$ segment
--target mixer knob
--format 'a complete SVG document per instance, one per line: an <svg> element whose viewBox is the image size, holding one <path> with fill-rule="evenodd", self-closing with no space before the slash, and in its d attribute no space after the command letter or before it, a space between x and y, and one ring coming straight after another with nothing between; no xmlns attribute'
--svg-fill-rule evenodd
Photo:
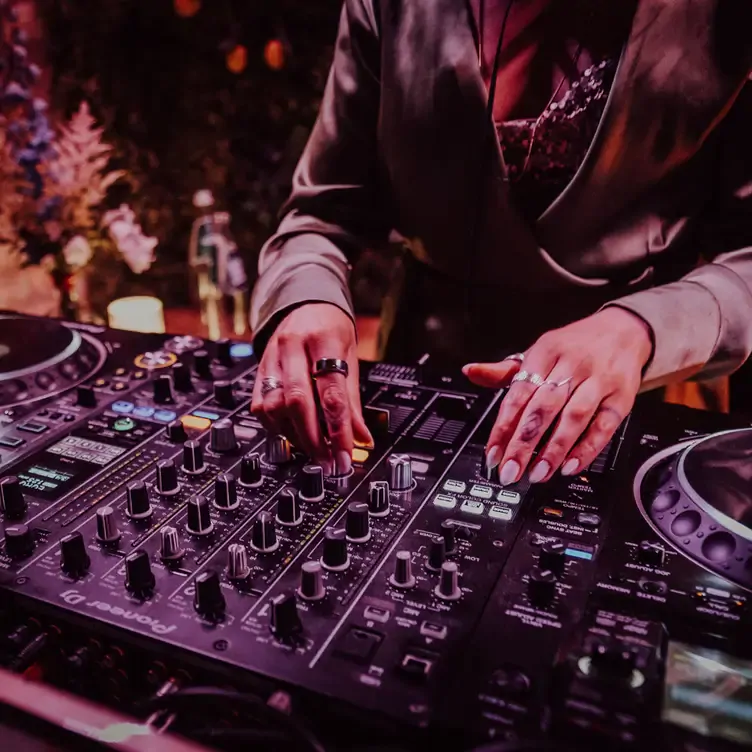
<svg viewBox="0 0 752 752"><path fill-rule="evenodd" d="M5 547L6 553L12 560L20 560L29 557L33 552L35 544L34 539L30 530L25 524L18 524L5 527Z"/></svg>
<svg viewBox="0 0 752 752"><path fill-rule="evenodd" d="M179 392L184 393L188 393L194 390L191 371L184 363L178 362L172 367L171 372L175 389Z"/></svg>
<svg viewBox="0 0 752 752"><path fill-rule="evenodd" d="M240 479L240 485L244 487L259 487L263 482L263 478L260 459L257 453L251 453L243 458L241 462Z"/></svg>
<svg viewBox="0 0 752 752"><path fill-rule="evenodd" d="M221 473L215 480L214 489L215 487L215 494L214 505L218 508L224 511L229 511L238 508L239 504L237 493L237 488L235 476L229 473Z"/></svg>
<svg viewBox="0 0 752 752"><path fill-rule="evenodd" d="M449 520L444 520L441 525L441 534L445 543L445 550L448 555L456 551L457 546L456 533L456 526Z"/></svg>
<svg viewBox="0 0 752 752"><path fill-rule="evenodd" d="M394 491L406 491L411 489L413 484L412 475L412 465L410 456L406 454L395 454L390 456L388 461L391 475L390 488Z"/></svg>
<svg viewBox="0 0 752 752"><path fill-rule="evenodd" d="M345 529L340 529L328 528L324 535L323 548L321 562L324 568L334 571L340 571L344 570L349 566L350 562Z"/></svg>
<svg viewBox="0 0 752 752"><path fill-rule="evenodd" d="M184 551L181 545L178 531L174 527L166 526L160 531L160 557L163 561L172 562L179 560L183 556Z"/></svg>
<svg viewBox="0 0 752 752"><path fill-rule="evenodd" d="M441 570L446 558L446 546L444 538L440 536L437 536L431 541L426 566L431 571L437 572Z"/></svg>
<svg viewBox="0 0 752 752"><path fill-rule="evenodd" d="M368 506L369 512L372 517L384 517L388 515L390 510L389 491L389 487L387 481L373 481L369 484L368 497Z"/></svg>
<svg viewBox="0 0 752 752"><path fill-rule="evenodd" d="M269 553L275 551L279 546L273 516L268 512L261 512L254 521L252 530L251 545L254 550L264 553Z"/></svg>
<svg viewBox="0 0 752 752"><path fill-rule="evenodd" d="M26 512L27 507L19 479L15 476L8 476L0 480L0 507L6 519L11 520L18 520L23 518Z"/></svg>
<svg viewBox="0 0 752 752"><path fill-rule="evenodd" d="M209 353L204 350L196 350L193 355L195 372L198 377L203 380L210 381L213 379L213 375L211 365L211 359Z"/></svg>
<svg viewBox="0 0 752 752"><path fill-rule="evenodd" d="M217 620L225 613L226 603L221 588L221 584L219 576L217 572L209 570L201 573L196 577L195 584L194 607L199 614L208 619Z"/></svg>
<svg viewBox="0 0 752 752"><path fill-rule="evenodd" d="M183 446L183 470L189 474L199 474L205 470L205 466L202 447L198 441L186 441Z"/></svg>
<svg viewBox="0 0 752 752"><path fill-rule="evenodd" d="M138 481L129 485L127 489L127 515L133 519L144 519L152 515L152 510L149 497L148 489L143 481Z"/></svg>
<svg viewBox="0 0 752 752"><path fill-rule="evenodd" d="M532 603L541 606L549 605L553 600L556 593L556 584L557 580L555 574L550 570L538 567L534 567L529 574L528 585L528 594Z"/></svg>
<svg viewBox="0 0 752 752"><path fill-rule="evenodd" d="M389 578L390 583L396 587L405 589L414 587L416 583L416 579L412 572L412 559L410 551L398 551L396 556L394 573Z"/></svg>
<svg viewBox="0 0 752 752"><path fill-rule="evenodd" d="M184 425L179 419L168 424L165 428L165 432L167 437L170 442L175 444L184 442L187 438L187 434Z"/></svg>
<svg viewBox="0 0 752 752"><path fill-rule="evenodd" d="M460 598L462 594L458 583L458 574L459 576L458 565L454 562L444 562L441 567L440 572L440 579L438 584L434 590L435 595L444 600L456 600Z"/></svg>
<svg viewBox="0 0 752 752"><path fill-rule="evenodd" d="M234 365L234 359L232 355L232 343L230 339L223 338L215 342L217 360L223 367L232 368Z"/></svg>
<svg viewBox="0 0 752 752"><path fill-rule="evenodd" d="M565 569L566 557L566 544L559 539L544 541L540 547L539 556L539 568L546 570L550 570L554 575L558 577L562 575Z"/></svg>
<svg viewBox="0 0 752 752"><path fill-rule="evenodd" d="M81 385L77 387L76 396L76 404L81 407L88 408L93 408L97 406L97 397L96 393L92 387L87 385Z"/></svg>
<svg viewBox="0 0 752 752"><path fill-rule="evenodd" d="M665 556L665 550L660 544L647 541L642 541L637 550L638 563L648 566L659 567L664 564Z"/></svg>
<svg viewBox="0 0 752 752"><path fill-rule="evenodd" d="M63 537L60 542L60 550L61 558L60 562L61 570L66 574L72 577L79 577L86 573L90 567L91 561L86 548L85 541L81 532L77 531Z"/></svg>
<svg viewBox="0 0 752 752"><path fill-rule="evenodd" d="M285 436L278 435L268 437L266 444L266 460L269 464L276 465L281 465L289 462L292 458L292 449L289 441Z"/></svg>
<svg viewBox="0 0 752 752"><path fill-rule="evenodd" d="M299 479L300 485L299 491L301 500L308 502L316 502L321 501L324 497L324 476L323 467L316 465L306 465L302 469Z"/></svg>
<svg viewBox="0 0 752 752"><path fill-rule="evenodd" d="M615 679L628 679L632 677L636 662L636 656L634 652L622 645L608 645L601 643L597 643L592 646L590 651L591 667L597 674Z"/></svg>
<svg viewBox="0 0 752 752"><path fill-rule="evenodd" d="M153 401L157 404L169 404L174 403L173 384L171 377L166 374L160 374L153 382Z"/></svg>
<svg viewBox="0 0 752 752"><path fill-rule="evenodd" d="M322 567L320 561L307 561L302 566L301 570L300 585L298 591L298 595L305 600L310 601L317 601L323 599L326 594L326 590L323 581Z"/></svg>
<svg viewBox="0 0 752 752"><path fill-rule="evenodd" d="M277 503L276 516L276 521L280 524L286 526L295 526L301 523L303 519L303 515L298 500L297 496L292 489L287 488L282 490Z"/></svg>
<svg viewBox="0 0 752 752"><path fill-rule="evenodd" d="M219 453L231 453L237 451L238 445L234 426L231 420L227 419L221 419L212 425L210 433L210 448L212 452Z"/></svg>
<svg viewBox="0 0 752 752"><path fill-rule="evenodd" d="M250 572L247 551L244 545L240 544L231 544L228 548L228 564L227 569L229 578L233 580L244 580L249 576Z"/></svg>
<svg viewBox="0 0 752 752"><path fill-rule="evenodd" d="M297 603L294 595L290 594L281 594L271 599L271 631L278 639L283 640L295 637L302 632L302 625L298 611Z"/></svg>
<svg viewBox="0 0 752 752"><path fill-rule="evenodd" d="M359 543L368 541L370 537L370 525L368 505L360 502L351 502L348 506L346 516L346 536L349 541Z"/></svg>
<svg viewBox="0 0 752 752"><path fill-rule="evenodd" d="M131 593L143 596L152 592L155 586L156 580L152 571L148 553L144 550L136 550L128 555L125 559L126 576L125 583L126 587Z"/></svg>
<svg viewBox="0 0 752 752"><path fill-rule="evenodd" d="M212 532L214 527L211 518L211 512L209 502L204 496L198 495L192 497L188 500L187 509L187 518L186 529L191 534L199 536L206 535Z"/></svg>
<svg viewBox="0 0 752 752"><path fill-rule="evenodd" d="M114 543L120 539L120 534L115 516L115 510L110 506L106 506L97 510L96 515L97 538L101 543L110 544Z"/></svg>
<svg viewBox="0 0 752 752"><path fill-rule="evenodd" d="M177 493L179 489L178 476L178 471L175 463L171 460L164 460L159 462L157 466L156 485L158 493L162 495L173 495Z"/></svg>
<svg viewBox="0 0 752 752"><path fill-rule="evenodd" d="M227 409L232 409L235 405L234 387L232 382L226 381L217 381L214 385L213 394L216 404Z"/></svg>

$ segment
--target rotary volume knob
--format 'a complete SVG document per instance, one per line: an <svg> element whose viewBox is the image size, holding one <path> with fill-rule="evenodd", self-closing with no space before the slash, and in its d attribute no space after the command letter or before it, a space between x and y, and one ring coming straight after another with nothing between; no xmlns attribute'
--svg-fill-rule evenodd
<svg viewBox="0 0 752 752"><path fill-rule="evenodd" d="M446 544L444 538L440 536L438 536L432 540L430 544L426 568L432 571L437 572L441 570L446 558Z"/></svg>
<svg viewBox="0 0 752 752"><path fill-rule="evenodd" d="M187 435L185 427L181 421L176 420L169 423L165 428L165 432L168 439L171 443L178 444L186 441Z"/></svg>
<svg viewBox="0 0 752 752"><path fill-rule="evenodd" d="M160 531L160 558L166 562L176 562L183 556L184 551L181 545L178 531L174 527L166 526Z"/></svg>
<svg viewBox="0 0 752 752"><path fill-rule="evenodd" d="M247 551L244 545L240 544L231 544L228 548L228 564L227 569L229 578L237 581L246 579L250 574Z"/></svg>
<svg viewBox="0 0 752 752"><path fill-rule="evenodd" d="M235 405L234 387L232 382L226 381L218 381L214 383L213 395L215 403L220 406L227 409L232 409Z"/></svg>
<svg viewBox="0 0 752 752"><path fill-rule="evenodd" d="M226 604L224 597L221 590L221 582L218 573L210 570L201 573L196 577L195 584L194 606L196 611L202 616L209 620L219 620L225 612Z"/></svg>
<svg viewBox="0 0 752 752"><path fill-rule="evenodd" d="M302 632L302 625L295 598L293 594L280 594L272 599L271 604L271 621L270 628L275 637L281 640L291 639Z"/></svg>
<svg viewBox="0 0 752 752"><path fill-rule="evenodd" d="M170 404L174 403L173 384L171 377L166 374L161 374L153 381L153 401L157 404Z"/></svg>
<svg viewBox="0 0 752 752"><path fill-rule="evenodd" d="M214 527L211 517L211 512L209 502L204 496L197 495L190 498L187 505L187 518L186 529L190 534L200 536L206 535L212 532Z"/></svg>
<svg viewBox="0 0 752 752"><path fill-rule="evenodd" d="M175 463L171 460L164 460L159 462L157 466L156 483L156 487L159 494L167 496L176 494L179 490L178 471Z"/></svg>
<svg viewBox="0 0 752 752"><path fill-rule="evenodd" d="M236 480L233 474L227 473L221 473L215 480L214 487L215 491L214 506L226 512L238 508L240 503L238 499Z"/></svg>
<svg viewBox="0 0 752 752"><path fill-rule="evenodd" d="M441 525L441 534L445 543L445 552L448 554L454 553L457 548L457 543L456 526L449 520L444 520Z"/></svg>
<svg viewBox="0 0 752 752"><path fill-rule="evenodd" d="M277 503L276 516L276 521L280 524L286 526L296 526L302 522L303 516L297 496L291 488L282 489Z"/></svg>
<svg viewBox="0 0 752 752"><path fill-rule="evenodd" d="M459 573L457 564L454 562L445 562L441 565L439 582L434 591L437 596L444 600L455 600L461 598L461 592L458 582L458 577Z"/></svg>
<svg viewBox="0 0 752 752"><path fill-rule="evenodd" d="M307 465L302 468L299 481L300 485L299 491L301 500L307 502L316 502L321 501L324 497L324 476L323 467L316 465Z"/></svg>
<svg viewBox="0 0 752 752"><path fill-rule="evenodd" d="M370 526L368 504L357 502L351 502L348 506L346 516L346 536L349 541L357 543L362 543L368 541L370 537Z"/></svg>
<svg viewBox="0 0 752 752"><path fill-rule="evenodd" d="M269 512L261 512L254 521L252 530L251 547L255 550L262 553L269 553L274 551L279 547L279 543L273 518Z"/></svg>
<svg viewBox="0 0 752 752"><path fill-rule="evenodd" d="M5 527L5 546L6 554L13 560L21 560L30 556L33 552L35 544L33 536L28 526L23 524L15 524Z"/></svg>
<svg viewBox="0 0 752 752"><path fill-rule="evenodd" d="M106 506L96 511L96 517L97 537L100 542L106 544L113 544L120 539L120 534L115 516L115 510L110 506Z"/></svg>
<svg viewBox="0 0 752 752"><path fill-rule="evenodd" d="M288 463L292 458L292 449L289 441L286 437L279 435L268 437L266 444L266 460L269 464L276 465L280 465Z"/></svg>
<svg viewBox="0 0 752 752"><path fill-rule="evenodd" d="M412 559L410 551L399 551L396 555L394 571L389 580L392 585L399 588L406 589L414 587L416 583L416 579L412 571Z"/></svg>
<svg viewBox="0 0 752 752"><path fill-rule="evenodd" d="M184 443L183 448L183 469L186 473L195 475L202 473L205 469L205 465L202 448L199 442L191 440Z"/></svg>
<svg viewBox="0 0 752 752"><path fill-rule="evenodd" d="M225 338L215 341L216 355L217 361L223 366L227 368L232 368L234 365L234 359L232 355L232 348L233 344L231 340Z"/></svg>
<svg viewBox="0 0 752 752"><path fill-rule="evenodd" d="M322 567L320 561L307 561L302 565L298 595L305 600L310 601L317 601L323 599L326 594L326 590L323 581Z"/></svg>
<svg viewBox="0 0 752 752"><path fill-rule="evenodd" d="M390 488L394 491L400 492L410 490L413 484L412 473L412 465L410 456L406 454L395 454L390 456L388 461L391 477Z"/></svg>
<svg viewBox="0 0 752 752"><path fill-rule="evenodd" d="M207 381L211 381L213 378L211 363L211 358L209 354L206 350L198 350L194 352L193 359L195 374L201 379Z"/></svg>
<svg viewBox="0 0 752 752"><path fill-rule="evenodd" d="M134 594L139 595L146 595L153 591L156 583L155 577L152 571L148 553L143 550L138 550L129 554L125 559L126 577L125 584L127 589Z"/></svg>
<svg viewBox="0 0 752 752"><path fill-rule="evenodd" d="M241 462L240 475L240 485L247 488L257 487L263 484L263 477L260 459L258 453L251 453L243 458Z"/></svg>
<svg viewBox="0 0 752 752"><path fill-rule="evenodd" d="M637 558L639 563L645 565L655 567L659 567L663 565L665 557L665 550L660 544L647 541L642 541L637 550Z"/></svg>
<svg viewBox="0 0 752 752"><path fill-rule="evenodd" d="M60 566L62 571L66 574L72 577L79 577L86 573L90 567L91 561L87 551L85 541L81 532L76 531L62 538L60 542Z"/></svg>
<svg viewBox="0 0 752 752"><path fill-rule="evenodd" d="M556 591L556 577L551 570L536 567L531 570L528 580L528 593L531 603L537 606L542 606L549 605L554 598Z"/></svg>
<svg viewBox="0 0 752 752"><path fill-rule="evenodd" d="M178 362L171 368L174 386L177 391L183 393L188 393L193 391L192 375L189 368L185 364Z"/></svg>
<svg viewBox="0 0 752 752"><path fill-rule="evenodd" d="M557 577L562 575L565 569L566 557L566 545L562 540L555 539L543 542L540 547L539 558L539 567L544 570L549 570Z"/></svg>
<svg viewBox="0 0 752 752"><path fill-rule="evenodd" d="M385 481L374 481L369 484L368 499L368 506L369 512L372 517L384 517L388 515L390 510L389 491L389 484Z"/></svg>
<svg viewBox="0 0 752 752"><path fill-rule="evenodd" d="M127 503L126 512L129 517L136 520L145 519L151 516L152 510L147 485L142 481L137 481L128 486L127 491Z"/></svg>
<svg viewBox="0 0 752 752"><path fill-rule="evenodd" d="M323 548L321 562L324 568L333 571L343 571L349 566L350 562L345 530L341 529L328 528L324 535Z"/></svg>
<svg viewBox="0 0 752 752"><path fill-rule="evenodd" d="M221 419L213 424L210 431L210 450L215 453L225 454L234 452L238 450L238 444L233 423L228 419Z"/></svg>
<svg viewBox="0 0 752 752"><path fill-rule="evenodd" d="M9 476L0 480L0 505L5 519L12 520L18 520L24 518L27 508L27 506L19 480L16 476Z"/></svg>

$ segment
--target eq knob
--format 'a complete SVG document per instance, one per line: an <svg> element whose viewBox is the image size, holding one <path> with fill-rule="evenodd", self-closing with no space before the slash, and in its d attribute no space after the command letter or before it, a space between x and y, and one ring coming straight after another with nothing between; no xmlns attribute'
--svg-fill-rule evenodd
<svg viewBox="0 0 752 752"><path fill-rule="evenodd" d="M279 542L277 537L274 519L270 513L265 511L260 513L254 521L251 536L251 547L255 550L262 553L269 553L275 551L279 546Z"/></svg>
<svg viewBox="0 0 752 752"><path fill-rule="evenodd" d="M212 570L208 570L201 573L197 576L195 581L194 608L200 615L209 620L219 620L223 615L225 611L226 605L225 599L222 593L220 579L218 573Z"/></svg>
<svg viewBox="0 0 752 752"><path fill-rule="evenodd" d="M373 481L369 484L368 497L368 506L369 514L373 517L384 517L388 515L390 510L389 491L389 487L387 481Z"/></svg>
<svg viewBox="0 0 752 752"><path fill-rule="evenodd" d="M0 505L5 519L12 520L21 520L25 515L27 506L19 479L15 476L8 476L0 480Z"/></svg>
<svg viewBox="0 0 752 752"><path fill-rule="evenodd" d="M260 459L257 453L251 453L243 458L241 462L240 475L240 485L248 488L260 486L263 482L263 477Z"/></svg>
<svg viewBox="0 0 752 752"><path fill-rule="evenodd" d="M97 538L101 543L108 544L113 544L120 539L120 534L115 516L115 510L110 506L106 506L96 511L96 520Z"/></svg>
<svg viewBox="0 0 752 752"><path fill-rule="evenodd" d="M307 502L316 502L321 501L324 497L324 476L323 467L316 465L305 465L302 469L299 479L299 492L301 500Z"/></svg>
<svg viewBox="0 0 752 752"><path fill-rule="evenodd" d="M91 562L90 558L86 549L85 541L81 532L77 531L63 537L60 542L60 565L61 569L65 574L75 578L81 576L86 573L89 569Z"/></svg>
<svg viewBox="0 0 752 752"><path fill-rule="evenodd" d="M416 583L416 579L412 571L412 559L410 551L399 551L396 555L394 571L389 580L392 585L399 588L405 589L414 587Z"/></svg>
<svg viewBox="0 0 752 752"><path fill-rule="evenodd" d="M307 561L302 565L298 595L303 599L309 601L317 601L323 599L326 594L326 590L323 581L322 567L320 561Z"/></svg>
<svg viewBox="0 0 752 752"><path fill-rule="evenodd" d="M399 492L410 490L413 484L412 475L412 467L410 455L405 454L395 454L390 456L388 462L390 469L391 480L389 485L392 490Z"/></svg>
<svg viewBox="0 0 752 752"><path fill-rule="evenodd" d="M665 558L665 550L660 544L647 541L642 541L637 550L638 563L648 566L659 567L663 565Z"/></svg>
<svg viewBox="0 0 752 752"><path fill-rule="evenodd" d="M215 493L214 502L214 506L224 511L230 511L238 508L240 503L237 494L237 486L235 476L229 473L221 473L215 480L214 487Z"/></svg>
<svg viewBox="0 0 752 752"><path fill-rule="evenodd" d="M283 526L295 526L301 523L303 519L303 514L296 494L291 488L282 489L277 503L276 516L276 521Z"/></svg>
<svg viewBox="0 0 752 752"><path fill-rule="evenodd" d="M275 435L268 438L266 442L266 451L265 456L268 463L274 465L281 465L289 462L292 458L292 449L289 440L285 437L281 435Z"/></svg>
<svg viewBox="0 0 752 752"><path fill-rule="evenodd" d="M171 377L166 374L160 374L153 382L153 401L157 404L169 404L174 403L173 384Z"/></svg>
<svg viewBox="0 0 752 752"><path fill-rule="evenodd" d="M160 533L160 558L166 562L174 562L179 560L183 556L184 551L181 545L179 534L176 528L169 526L165 526Z"/></svg>
<svg viewBox="0 0 752 752"><path fill-rule="evenodd" d="M426 568L432 571L437 572L441 570L446 558L446 546L444 538L440 536L436 536L430 543L426 566Z"/></svg>
<svg viewBox="0 0 752 752"><path fill-rule="evenodd" d="M97 406L97 397L96 393L92 387L87 385L81 385L77 387L76 394L76 404L81 407L88 408L93 408Z"/></svg>
<svg viewBox="0 0 752 752"><path fill-rule="evenodd" d="M5 527L5 550L7 555L13 560L21 560L30 556L33 552L35 543L31 532L27 525L21 524L15 524Z"/></svg>
<svg viewBox="0 0 752 752"><path fill-rule="evenodd" d="M203 495L195 495L188 500L187 507L187 516L186 529L190 534L200 536L206 535L212 532L214 527L211 517L211 512L208 500Z"/></svg>
<svg viewBox="0 0 752 752"><path fill-rule="evenodd" d="M232 368L234 365L234 359L232 355L232 343L230 339L223 338L215 342L217 361L223 366L227 368Z"/></svg>
<svg viewBox="0 0 752 752"><path fill-rule="evenodd" d="M179 490L178 471L174 461L170 460L163 460L158 463L156 473L156 487L159 494L167 496L176 494Z"/></svg>
<svg viewBox="0 0 752 752"><path fill-rule="evenodd" d="M225 454L234 452L238 450L238 443L234 426L231 420L227 419L221 419L213 424L210 431L210 450L215 453Z"/></svg>
<svg viewBox="0 0 752 752"><path fill-rule="evenodd" d="M270 628L275 637L280 640L284 640L292 638L296 636L302 632L302 625L296 601L295 596L291 594L281 594L271 599L271 619Z"/></svg>
<svg viewBox="0 0 752 752"><path fill-rule="evenodd" d="M152 510L147 485L142 481L138 481L129 485L127 489L127 501L126 512L129 517L136 520L145 519L151 516Z"/></svg>
<svg viewBox="0 0 752 752"><path fill-rule="evenodd" d="M136 550L128 555L125 559L126 576L125 581L126 589L136 595L145 596L153 591L156 583L155 577L152 571L148 553L144 550Z"/></svg>
<svg viewBox="0 0 752 752"><path fill-rule="evenodd" d="M368 541L371 536L368 505L360 502L351 502L348 506L346 514L346 536L349 541L356 543L362 543Z"/></svg>
<svg viewBox="0 0 752 752"><path fill-rule="evenodd" d="M191 370L183 363L179 362L172 367L171 372L175 389L179 392L184 393L192 392L194 388L193 385Z"/></svg>
<svg viewBox="0 0 752 752"><path fill-rule="evenodd" d="M231 544L228 548L228 561L227 570L229 578L237 581L246 579L250 574L250 567L248 561L247 551L244 545L240 544Z"/></svg>
<svg viewBox="0 0 752 752"><path fill-rule="evenodd" d="M554 575L558 577L562 575L565 569L566 557L566 544L558 539L544 541L541 545L539 551L539 567L544 570L550 570Z"/></svg>
<svg viewBox="0 0 752 752"><path fill-rule="evenodd" d="M458 582L459 571L456 562L444 562L441 567L440 572L440 579L434 590L435 595L444 600L458 600L461 596L461 592Z"/></svg>
<svg viewBox="0 0 752 752"><path fill-rule="evenodd" d="M169 423L165 428L165 433L169 442L176 444L181 443L187 440L187 434L184 426L182 422L178 420Z"/></svg>
<svg viewBox="0 0 752 752"><path fill-rule="evenodd" d="M205 465L202 447L198 441L191 440L185 442L183 446L183 470L189 474L199 474L205 470Z"/></svg>
<svg viewBox="0 0 752 752"><path fill-rule="evenodd" d="M218 381L214 383L213 394L215 403L220 406L227 409L232 409L236 403L234 392L234 386L232 382L228 381Z"/></svg>
<svg viewBox="0 0 752 752"><path fill-rule="evenodd" d="M347 569L350 563L350 559L348 549L345 529L340 529L328 528L325 532L324 537L321 563L324 568L333 571L341 571Z"/></svg>
<svg viewBox="0 0 752 752"><path fill-rule="evenodd" d="M535 567L530 572L528 578L528 593L531 603L537 606L545 606L550 604L553 600L556 593L556 584L557 580L555 575L551 570Z"/></svg>
<svg viewBox="0 0 752 752"><path fill-rule="evenodd" d="M445 543L445 550L448 555L455 552L457 548L456 526L449 520L444 520L441 524L441 534Z"/></svg>
<svg viewBox="0 0 752 752"><path fill-rule="evenodd" d="M208 352L205 350L196 350L193 355L194 371L199 378L206 381L211 381L213 378L211 363L211 359Z"/></svg>

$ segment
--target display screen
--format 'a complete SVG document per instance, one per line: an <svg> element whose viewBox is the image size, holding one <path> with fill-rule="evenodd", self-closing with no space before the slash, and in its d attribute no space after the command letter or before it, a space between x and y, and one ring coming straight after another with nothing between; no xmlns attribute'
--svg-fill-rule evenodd
<svg viewBox="0 0 752 752"><path fill-rule="evenodd" d="M705 736L722 739L746 745L752 744L752 662L738 659L714 650L673 642L669 646L664 695L663 720Z"/></svg>

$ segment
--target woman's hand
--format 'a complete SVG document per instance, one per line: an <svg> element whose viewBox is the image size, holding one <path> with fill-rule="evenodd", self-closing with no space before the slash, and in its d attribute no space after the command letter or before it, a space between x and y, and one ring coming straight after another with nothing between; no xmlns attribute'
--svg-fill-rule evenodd
<svg viewBox="0 0 752 752"><path fill-rule="evenodd" d="M339 308L329 303L312 303L300 306L288 314L278 326L268 343L260 363L256 379L251 409L271 432L286 436L313 460L322 463L327 474L344 474L349 472L354 441L370 445L373 441L363 419L360 399L356 339L353 321ZM346 378L342 373L327 373L312 379L316 361L323 358L337 358L348 362L349 374ZM321 429L313 389L317 390L327 436Z"/></svg>
<svg viewBox="0 0 752 752"><path fill-rule="evenodd" d="M504 397L486 449L488 467L499 467L500 482L505 485L519 481L547 430L554 425L551 435L539 450L535 463L530 469L529 480L534 483L548 480L559 467L563 475L572 475L587 467L600 453L631 409L641 383L643 369L651 356L652 340L648 325L635 315L621 308L611 307L565 327L545 334L524 354L524 361L507 360L493 364L469 364L462 369L465 375L477 385L495 388L511 385ZM538 387L528 381L511 381L523 369L529 375L536 374L546 381Z"/></svg>

